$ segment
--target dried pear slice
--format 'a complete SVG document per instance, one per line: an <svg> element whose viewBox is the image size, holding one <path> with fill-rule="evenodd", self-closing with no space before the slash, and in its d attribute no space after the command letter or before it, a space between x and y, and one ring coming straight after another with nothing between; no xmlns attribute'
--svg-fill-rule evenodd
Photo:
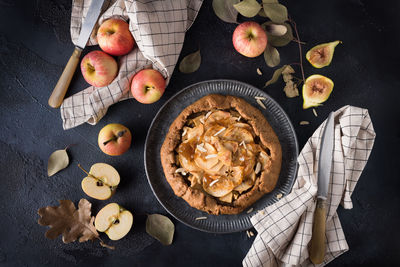
<svg viewBox="0 0 400 267"><path fill-rule="evenodd" d="M247 130L243 128L230 126L225 132L223 136L224 139L228 140L241 142L243 141L246 143L252 143L254 142L253 135Z"/></svg>
<svg viewBox="0 0 400 267"><path fill-rule="evenodd" d="M209 194L215 197L222 197L226 195L232 191L235 186L234 186L233 182L225 177L221 176L217 176L205 175L203 179L203 189Z"/></svg>
<svg viewBox="0 0 400 267"><path fill-rule="evenodd" d="M238 142L232 141L225 141L223 144L224 147L234 153L238 150L239 144Z"/></svg>
<svg viewBox="0 0 400 267"><path fill-rule="evenodd" d="M338 44L343 42L338 40L333 42L325 43L315 46L309 50L306 54L306 58L314 68L321 68L330 65L330 64L332 60L335 48Z"/></svg>
<svg viewBox="0 0 400 267"><path fill-rule="evenodd" d="M232 164L232 152L224 147L222 151L218 152L218 159L224 164L228 166L231 166Z"/></svg>
<svg viewBox="0 0 400 267"><path fill-rule="evenodd" d="M219 198L219 200L223 202L230 203L232 202L233 194L231 191L230 193L229 193L226 195Z"/></svg>
<svg viewBox="0 0 400 267"><path fill-rule="evenodd" d="M231 180L234 184L236 186L242 183L244 175L244 167L242 166L237 166L229 168L228 169L226 174L227 176L227 178Z"/></svg>
<svg viewBox="0 0 400 267"><path fill-rule="evenodd" d="M204 135L206 137L215 137L221 135L221 137L223 133L226 129L227 128L220 125L216 124L207 129Z"/></svg>
<svg viewBox="0 0 400 267"><path fill-rule="evenodd" d="M333 81L327 77L320 75L310 75L306 80L303 86L303 110L311 107L315 107L320 105L328 99L333 89L334 85Z"/></svg>
<svg viewBox="0 0 400 267"><path fill-rule="evenodd" d="M197 145L195 150L194 157L194 161L198 167L207 171L208 170L212 168L219 163L219 160L217 155L217 151L212 145L208 143L204 143L204 145Z"/></svg>

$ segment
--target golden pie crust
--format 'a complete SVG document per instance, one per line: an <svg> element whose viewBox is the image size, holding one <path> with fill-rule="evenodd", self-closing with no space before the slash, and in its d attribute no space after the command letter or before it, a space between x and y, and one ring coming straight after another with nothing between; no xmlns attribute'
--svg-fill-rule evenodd
<svg viewBox="0 0 400 267"><path fill-rule="evenodd" d="M177 196L182 198L192 207L213 214L237 214L249 207L265 194L273 190L277 182L281 168L282 152L278 138L266 119L259 110L242 99L237 97L213 94L204 97L185 108L171 125L165 139L160 152L163 169L167 180Z"/></svg>

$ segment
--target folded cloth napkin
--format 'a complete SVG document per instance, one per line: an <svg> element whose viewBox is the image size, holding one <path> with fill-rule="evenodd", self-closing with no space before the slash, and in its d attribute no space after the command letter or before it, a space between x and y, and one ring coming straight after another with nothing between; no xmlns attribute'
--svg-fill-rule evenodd
<svg viewBox="0 0 400 267"><path fill-rule="evenodd" d="M260 211L250 219L258 233L248 253L243 261L243 266L283 266L290 265L313 266L309 259L308 250L312 231L314 211L316 206L318 161L321 139L326 120L314 133L302 150L298 158L299 169L298 174L291 193L272 205ZM370 154L375 140L375 133L367 110L351 106L345 106L335 112L335 138L332 169L327 203L326 240L326 254L324 262L318 266L325 265L349 249L336 211L340 203L346 209L352 209L351 195L353 191Z"/></svg>
<svg viewBox="0 0 400 267"><path fill-rule="evenodd" d="M88 46L97 44L95 35L100 24L110 18L119 18L129 22L129 28L137 44L134 50L118 59L119 72L116 78L110 85L100 88L90 87L72 96L65 99L60 109L64 129L72 128L86 122L95 125L105 114L110 105L132 97L129 88L131 78L140 70L146 68L152 68L160 71L168 83L176 64L184 42L185 32L189 29L197 15L203 0L144 0L140 1L132 0L106 0L101 15L89 41ZM77 42L82 24L92 0L73 0L71 20L71 35L73 43Z"/></svg>

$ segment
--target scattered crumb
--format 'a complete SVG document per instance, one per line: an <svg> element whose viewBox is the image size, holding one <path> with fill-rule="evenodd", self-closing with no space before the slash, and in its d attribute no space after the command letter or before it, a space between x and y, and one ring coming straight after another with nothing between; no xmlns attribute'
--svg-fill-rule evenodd
<svg viewBox="0 0 400 267"><path fill-rule="evenodd" d="M252 238L254 235L254 233L253 232L249 230L249 234Z"/></svg>
<svg viewBox="0 0 400 267"><path fill-rule="evenodd" d="M318 117L317 111L313 108L312 110L314 114L315 117Z"/></svg>
<svg viewBox="0 0 400 267"><path fill-rule="evenodd" d="M250 234L248 229L246 232L248 238L250 238Z"/></svg>
<svg viewBox="0 0 400 267"><path fill-rule="evenodd" d="M266 110L266 106L264 104L261 100L262 99L256 99L257 103L264 109Z"/></svg>
<svg viewBox="0 0 400 267"><path fill-rule="evenodd" d="M196 221L199 220L205 220L208 218L204 216L205 217L198 217L195 219Z"/></svg>
<svg viewBox="0 0 400 267"><path fill-rule="evenodd" d="M298 124L303 125L308 125L311 123L308 121L300 121L300 123Z"/></svg>
<svg viewBox="0 0 400 267"><path fill-rule="evenodd" d="M251 213L253 210L253 208L250 208L247 212L247 214Z"/></svg>
<svg viewBox="0 0 400 267"><path fill-rule="evenodd" d="M258 68L257 69L257 74L261 76L262 74L261 70Z"/></svg>
<svg viewBox="0 0 400 267"><path fill-rule="evenodd" d="M277 199L280 199L284 196L282 195L284 194L280 193L276 195Z"/></svg>

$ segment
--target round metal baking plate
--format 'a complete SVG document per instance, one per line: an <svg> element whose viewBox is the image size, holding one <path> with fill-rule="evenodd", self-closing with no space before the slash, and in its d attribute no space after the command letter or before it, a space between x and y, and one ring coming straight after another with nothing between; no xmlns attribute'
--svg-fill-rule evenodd
<svg viewBox="0 0 400 267"><path fill-rule="evenodd" d="M229 233L247 230L252 227L250 219L256 212L277 201L277 194L287 195L290 191L294 182L297 168L298 144L294 128L285 112L268 94L248 84L231 80L211 80L194 84L185 88L176 94L163 105L153 120L148 132L145 144L144 159L146 173L150 187L161 204L170 214L183 223L191 227L202 231L216 233ZM210 94L233 95L244 99L262 112L278 136L282 149L282 169L276 187L271 193L265 195L241 214L233 215L211 215L191 207L181 198L175 195L164 175L160 158L160 149L171 124L184 108L201 98ZM267 109L261 108L256 101L255 96L265 97L264 103ZM208 219L197 219L205 216Z"/></svg>

